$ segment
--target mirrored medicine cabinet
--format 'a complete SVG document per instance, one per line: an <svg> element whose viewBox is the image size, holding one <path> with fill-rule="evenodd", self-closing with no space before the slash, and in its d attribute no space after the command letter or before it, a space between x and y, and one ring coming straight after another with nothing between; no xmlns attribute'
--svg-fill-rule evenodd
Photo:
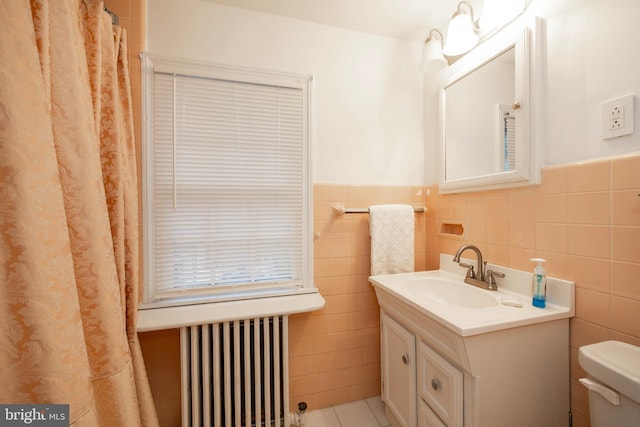
<svg viewBox="0 0 640 427"><path fill-rule="evenodd" d="M533 24L513 35L488 43L482 55L477 55L444 83L440 91L440 145L441 157L439 189L441 193L452 193L522 186L539 183L540 167L537 158L537 144L534 137L535 109L534 101L539 102L531 93L537 93L532 76L535 61L540 59L534 48L541 23L537 18Z"/></svg>

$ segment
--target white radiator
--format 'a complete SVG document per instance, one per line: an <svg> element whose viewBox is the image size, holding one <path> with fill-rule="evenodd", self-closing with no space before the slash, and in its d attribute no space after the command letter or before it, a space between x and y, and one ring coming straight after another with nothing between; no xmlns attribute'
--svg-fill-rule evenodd
<svg viewBox="0 0 640 427"><path fill-rule="evenodd" d="M182 427L261 427L288 427L288 316L284 315L186 327L181 328Z"/></svg>

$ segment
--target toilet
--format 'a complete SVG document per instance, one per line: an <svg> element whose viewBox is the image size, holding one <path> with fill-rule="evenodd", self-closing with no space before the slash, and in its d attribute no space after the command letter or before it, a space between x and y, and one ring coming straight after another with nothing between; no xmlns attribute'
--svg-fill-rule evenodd
<svg viewBox="0 0 640 427"><path fill-rule="evenodd" d="M605 341L579 347L579 363L586 372L588 377L578 380L589 389L591 427L640 427L640 347L617 341Z"/></svg>

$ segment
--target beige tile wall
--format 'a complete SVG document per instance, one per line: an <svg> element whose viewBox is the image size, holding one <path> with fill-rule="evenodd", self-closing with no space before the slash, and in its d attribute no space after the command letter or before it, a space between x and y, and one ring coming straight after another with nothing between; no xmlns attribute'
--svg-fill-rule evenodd
<svg viewBox="0 0 640 427"><path fill-rule="evenodd" d="M355 208L365 208L373 204L388 203L407 203L417 207L424 206L425 196L423 187L396 187L331 185L315 184L314 189L314 233L320 236L314 241L315 283L327 302L323 309L312 313L295 315L290 318L290 405L294 409L299 401L306 401L310 408L319 408L380 395L379 308L373 290L368 281L370 269L370 243L367 214L353 214L339 215L331 206L335 204ZM416 213L415 270L423 270L425 266L425 215Z"/></svg>
<svg viewBox="0 0 640 427"><path fill-rule="evenodd" d="M427 268L437 268L437 256L440 252L453 254L462 243L469 242L479 246L490 262L529 271L535 266L528 258L545 257L548 275L576 281L576 315L570 323L571 381L571 397L574 427L589 426L588 394L576 379L586 375L577 362L578 347L610 338L640 346L640 155L622 157L543 169L542 185L527 188L451 195L437 195L437 187L428 188L427 205L429 209L426 226ZM440 234L441 223L461 223L466 231L463 237Z"/></svg>
<svg viewBox="0 0 640 427"><path fill-rule="evenodd" d="M180 337L178 328L168 330L140 333L139 338L152 393L159 421L161 427L177 427L181 425L181 389L180 366Z"/></svg>

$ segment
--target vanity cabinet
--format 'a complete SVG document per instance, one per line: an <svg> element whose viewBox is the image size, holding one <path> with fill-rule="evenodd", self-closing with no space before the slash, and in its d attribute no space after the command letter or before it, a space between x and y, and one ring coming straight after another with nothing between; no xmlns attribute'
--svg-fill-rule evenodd
<svg viewBox="0 0 640 427"><path fill-rule="evenodd" d="M440 270L372 276L369 280L373 284L380 307L381 333L382 398L388 419L394 427L568 427L570 418L569 322L575 311L575 283L548 276L547 307L542 309L530 305L531 273L500 266L489 267L505 274L497 291L485 291L464 283L460 267L449 254L440 254ZM504 303L520 300L521 306Z"/></svg>
<svg viewBox="0 0 640 427"><path fill-rule="evenodd" d="M382 397L386 415L393 427L519 427L568 427L569 400L568 344L568 319L540 323L470 336L461 336L411 308L386 298L385 307L381 309L381 345Z"/></svg>

